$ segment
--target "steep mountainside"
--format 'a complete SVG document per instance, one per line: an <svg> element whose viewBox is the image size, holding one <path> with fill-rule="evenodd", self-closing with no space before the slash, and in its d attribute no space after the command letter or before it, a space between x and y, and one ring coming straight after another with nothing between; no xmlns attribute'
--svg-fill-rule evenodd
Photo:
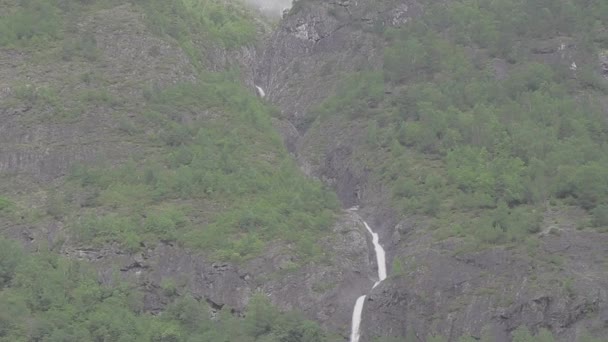
<svg viewBox="0 0 608 342"><path fill-rule="evenodd" d="M608 4L604 1L442 0L297 0L276 26L242 3L220 0L27 0L0 0L0 341L240 341L315 342L348 340L355 299L365 294L360 341L604 341L608 333L608 115ZM389 277L371 289L378 279L374 247L361 217L372 225L387 253ZM266 97L256 96L256 85L264 90Z"/></svg>
<svg viewBox="0 0 608 342"><path fill-rule="evenodd" d="M282 120L275 123L304 171L334 187L344 206L360 205L364 217L379 231L393 266L388 279L372 291L364 308L362 340L369 341L381 337L396 341L438 338L493 341L527 340L526 333L569 342L607 336L607 211L608 189L606 149L608 118L605 52L608 47L606 21L607 9L605 2L443 1L298 1L269 40L258 69L258 81L267 89L269 99L281 108Z"/></svg>
<svg viewBox="0 0 608 342"><path fill-rule="evenodd" d="M252 75L258 40L268 32L269 25L240 5L214 1L45 1L0 1L0 189L0 225L3 236L23 242L26 252L4 238L0 266L0 341L151 341L289 339L291 335L310 341L333 339L335 331L345 335L350 321L351 299L363 291L372 272L363 227L358 217L340 211L335 195L301 174L270 124L276 110L256 98ZM301 313L332 329L328 334L306 319ZM280 310L296 312L282 315L267 303L267 296Z"/></svg>

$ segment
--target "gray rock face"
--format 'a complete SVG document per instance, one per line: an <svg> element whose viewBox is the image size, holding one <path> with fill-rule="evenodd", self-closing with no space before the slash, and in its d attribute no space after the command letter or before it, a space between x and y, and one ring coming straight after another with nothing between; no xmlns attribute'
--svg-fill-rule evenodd
<svg viewBox="0 0 608 342"><path fill-rule="evenodd" d="M438 332L454 341L463 335L479 338L489 330L494 341L510 341L509 333L521 325L526 325L533 331L540 328L549 328L563 341L576 341L583 326L591 330L603 325L601 317L596 316L606 307L608 282L604 274L605 265L597 264L597 251L602 251L608 238L602 234L567 231L558 236L545 234L532 260L528 252L518 249L495 248L471 253L456 251L457 241L435 243L424 237L406 239L406 243L393 252L403 260L402 272L391 277L374 291L367 304L364 320L364 340L370 340L375 336L405 336L412 332L420 336ZM559 257L560 266L543 261Z"/></svg>
<svg viewBox="0 0 608 342"><path fill-rule="evenodd" d="M257 69L257 82L267 91L269 100L278 105L287 119L301 132L305 131L309 124L307 114L309 109L320 102L336 84L341 74L368 68L380 68L382 63L381 42L373 32L375 27L386 24L398 26L420 12L415 2L398 3L396 8L368 0L361 1L301 1L291 11L268 40Z"/></svg>
<svg viewBox="0 0 608 342"><path fill-rule="evenodd" d="M193 80L193 69L189 58L176 44L159 38L146 31L142 16L133 10L130 5L122 5L112 9L100 11L80 22L77 29L93 37L96 45L95 63L67 57L58 62L48 65L29 61L34 57L26 54L16 56L16 52L3 49L0 53L0 99L17 96L19 92L26 92L27 96L38 97L45 91L60 100L72 98L89 89L89 85L82 81L85 77L103 79L103 90L111 97L128 97L132 102L141 99L144 86L162 86ZM70 114L79 120L60 117L66 113L54 111L51 105L43 101L37 106L15 104L5 99L0 106L0 173L18 174L22 177L27 176L37 181L47 182L66 174L75 162L92 161L99 159L118 161L137 151L137 147L116 137L118 124L111 103L93 103Z"/></svg>
<svg viewBox="0 0 608 342"><path fill-rule="evenodd" d="M368 173L365 168L353 162L354 147L364 139L365 132L354 124L345 129L344 123L336 122L331 118L311 128L312 119L309 112L330 94L345 73L382 68L382 39L373 31L382 26L399 26L420 15L421 7L416 1L384 1L378 2L365 0L361 1L301 1L285 16L277 29L268 39L256 70L256 82L266 90L268 100L279 106L283 115L275 124L289 149L297 158L303 171L308 175L319 178L334 188L346 208L357 204L365 197L368 202L374 197L377 201L382 195L382 191L367 191L374 186L378 190L381 185L366 184ZM368 194L373 196L363 196L364 191Z"/></svg>
<svg viewBox="0 0 608 342"><path fill-rule="evenodd" d="M607 79L608 79L608 51L603 51L605 52L600 53L599 58L600 71L604 78Z"/></svg>
<svg viewBox="0 0 608 342"><path fill-rule="evenodd" d="M159 313L169 301L167 290L162 287L166 281L171 281L178 293L192 293L195 297L208 302L214 309L231 308L236 315L242 312L252 294L259 292L266 294L279 308L287 310L299 310L333 330L347 334L349 328L352 306L358 296L372 286L374 275L367 238L363 227L357 216L350 213L345 213L334 227L334 239L323 244L322 248L327 254L327 260L309 264L294 270L296 259L286 246L276 245L261 256L240 265L224 262L213 262L201 255L173 245L162 244L139 254L126 254L118 249L110 247L99 249L65 248L63 253L70 257L90 262L98 271L102 280L107 283L114 281L117 270L121 279L131 281L145 289L145 310Z"/></svg>

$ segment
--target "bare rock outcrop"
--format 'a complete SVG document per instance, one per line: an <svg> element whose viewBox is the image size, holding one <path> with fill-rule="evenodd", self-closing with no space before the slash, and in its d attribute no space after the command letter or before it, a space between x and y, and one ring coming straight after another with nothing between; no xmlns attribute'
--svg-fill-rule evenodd
<svg viewBox="0 0 608 342"><path fill-rule="evenodd" d="M280 309L301 311L311 318L323 323L327 328L346 334L349 328L352 305L357 297L373 284L373 269L367 237L361 223L356 215L345 212L333 228L333 239L325 241L322 246L326 256L324 260L302 264L285 245L278 243L261 255L240 264L216 261L196 252L169 244L162 244L147 249L141 253L131 254L111 246L103 248L85 248L65 247L63 253L69 257L89 262L96 268L103 282L110 283L116 281L117 270L120 279L139 285L145 292L145 311L160 312L174 294L189 293L209 303L213 309L230 308L234 314L242 314L252 294L260 292L266 294Z"/></svg>

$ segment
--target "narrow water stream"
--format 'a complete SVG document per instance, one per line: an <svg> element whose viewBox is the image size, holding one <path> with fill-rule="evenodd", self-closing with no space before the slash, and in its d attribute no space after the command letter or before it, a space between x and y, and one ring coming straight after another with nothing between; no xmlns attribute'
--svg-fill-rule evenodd
<svg viewBox="0 0 608 342"><path fill-rule="evenodd" d="M372 237L378 269L378 281L376 281L372 289L379 285L387 276L385 249L379 244L379 235L373 231L367 223L362 218L361 220ZM353 312L351 330L351 335L350 342L358 342L360 337L360 328L364 304L367 296L363 295L358 298L355 304ZM358 207L348 209L352 212L357 211Z"/></svg>
<svg viewBox="0 0 608 342"><path fill-rule="evenodd" d="M258 94L261 98L265 98L266 95L264 90L262 90L264 89L256 85L255 86Z"/></svg>

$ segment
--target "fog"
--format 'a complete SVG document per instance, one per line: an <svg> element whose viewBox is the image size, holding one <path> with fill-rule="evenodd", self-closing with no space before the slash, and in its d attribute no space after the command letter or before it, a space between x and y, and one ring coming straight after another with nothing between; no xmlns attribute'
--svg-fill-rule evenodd
<svg viewBox="0 0 608 342"><path fill-rule="evenodd" d="M292 0L244 0L247 2L259 8L264 12L274 15L281 15L282 11L287 8L291 8Z"/></svg>

